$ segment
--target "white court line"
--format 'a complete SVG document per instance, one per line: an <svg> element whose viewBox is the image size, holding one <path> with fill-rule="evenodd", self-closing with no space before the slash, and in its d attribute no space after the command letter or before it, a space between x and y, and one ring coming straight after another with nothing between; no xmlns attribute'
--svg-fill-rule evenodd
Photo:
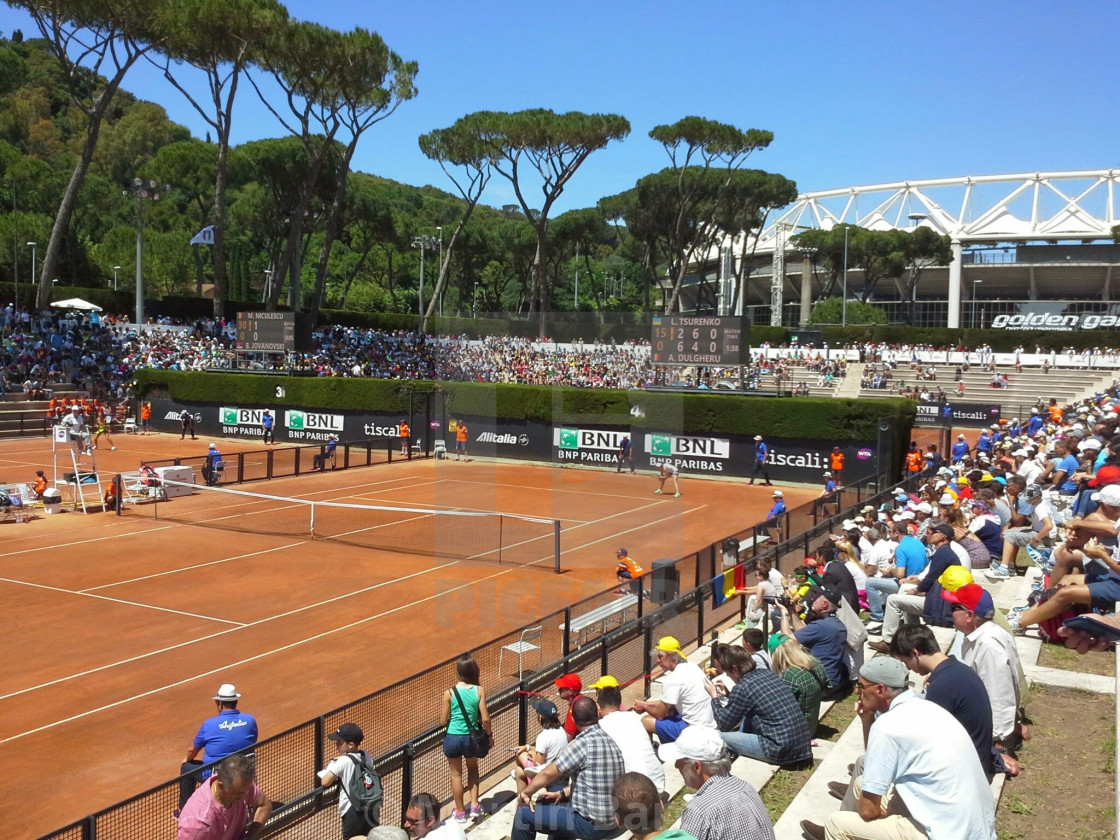
<svg viewBox="0 0 1120 840"><path fill-rule="evenodd" d="M0 701L103 671L122 665L128 664L204 641L219 637L240 630L252 628L290 616L375 590L394 583L401 582L459 564L456 561L405 576L381 582L359 590L355 590L312 604L306 605L233 628L230 628L124 659L19 690L8 694L0 695Z"/></svg>
<svg viewBox="0 0 1120 840"><path fill-rule="evenodd" d="M231 663L116 701L0 740L0 745L25 737L95 714L115 708L161 692L259 660L360 626L374 620L388 616L428 601L444 597L448 594L518 570L514 568L501 571L476 581L472 581L350 623L235 662Z"/></svg>
<svg viewBox="0 0 1120 840"><path fill-rule="evenodd" d="M244 623L168 608L100 595L58 587L0 577L0 581L17 585L108 601L115 603L143 608L211 621L229 624L239 627L245 627Z"/></svg>
<svg viewBox="0 0 1120 840"><path fill-rule="evenodd" d="M0 558L51 550L86 545L90 543L127 537L165 530L176 526L170 525L165 525L121 534L114 534L102 537L85 538L74 542L43 545L32 548L8 552L0 552Z"/></svg>
<svg viewBox="0 0 1120 840"><path fill-rule="evenodd" d="M544 487L503 483L500 487L554 493L569 493L584 496L603 496L614 499L626 499L641 500L648 499L648 495L636 496L619 493L592 492L584 489L567 489L559 487ZM483 484L490 486L488 482L474 481L467 479L440 479L451 483Z"/></svg>
<svg viewBox="0 0 1120 840"><path fill-rule="evenodd" d="M184 572L256 556L272 552L305 545L304 541L299 542L217 560L174 569L88 588L79 591L83 593L93 592L101 589L119 586L131 583Z"/></svg>

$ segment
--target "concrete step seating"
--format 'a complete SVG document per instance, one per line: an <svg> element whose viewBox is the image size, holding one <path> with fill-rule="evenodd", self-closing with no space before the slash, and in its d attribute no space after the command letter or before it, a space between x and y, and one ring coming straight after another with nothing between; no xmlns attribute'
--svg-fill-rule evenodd
<svg viewBox="0 0 1120 840"><path fill-rule="evenodd" d="M1025 368L1017 374L1012 367L997 367L998 372L1008 374L1009 387L1005 389L990 388L991 373L975 364L963 377L965 396L956 399L955 365L936 364L937 381L928 383L933 390L940 386L953 401L998 403L1019 415L1027 414L1038 399L1056 398L1062 405L1084 398L1110 386L1118 377L1117 371L1108 370L1084 370L1063 368L1044 373L1041 367ZM859 389L860 399L883 399L898 396L898 383L903 380L907 386L922 385L906 364L893 371L892 387L888 389ZM863 364L850 365L849 378L854 376L857 383L862 376Z"/></svg>
<svg viewBox="0 0 1120 840"><path fill-rule="evenodd" d="M842 380L837 376L831 386L818 386L819 373L801 365L787 368L792 378L788 380L783 380L783 392L792 390L801 383L808 383L811 397L829 397L834 396ZM764 377L764 383L768 381L772 383L773 377ZM849 374L852 369L849 364Z"/></svg>
<svg viewBox="0 0 1120 840"><path fill-rule="evenodd" d="M49 406L49 400L25 400L22 388L5 393L0 400L0 439L33 435L37 436L49 433L49 426L45 421ZM58 383L49 390L55 398L75 397L82 393L72 383Z"/></svg>
<svg viewBox="0 0 1120 840"><path fill-rule="evenodd" d="M847 768L864 750L861 722L856 717L835 742L819 741L814 750L815 770L774 825L776 840L800 840L804 837L799 823L805 819L821 824L840 807L840 802L829 794L828 783L834 781L846 782L849 777ZM1103 693L1115 693L1115 681L1111 678L1035 666L1042 641L1033 634L1017 637L1016 641L1027 678L1033 683L1063 686ZM468 830L472 840L504 840L510 836L516 807L514 782L507 774L500 783L483 792L483 809L489 816ZM1038 572L1032 569L1027 575L993 583L981 578L980 582L992 593L997 608L1006 609L1024 603ZM733 764L731 774L748 781L760 792L778 771L775 766L740 757ZM666 766L666 786L671 798L677 797L684 788L683 781L673 766ZM935 627L935 633L944 650L952 650L958 643L954 630ZM720 632L719 641L733 644L740 643L742 632L729 627ZM992 780L991 793L998 805L1007 777L1001 775ZM698 648L689 655L689 661L700 664L709 657L707 645ZM640 698L641 684L637 684L623 694L626 703ZM659 697L660 681L654 680L650 693ZM822 704L821 717L825 715L833 705ZM865 647L866 658L878 655ZM911 673L912 679L917 685L921 678ZM630 838L629 832L619 837Z"/></svg>

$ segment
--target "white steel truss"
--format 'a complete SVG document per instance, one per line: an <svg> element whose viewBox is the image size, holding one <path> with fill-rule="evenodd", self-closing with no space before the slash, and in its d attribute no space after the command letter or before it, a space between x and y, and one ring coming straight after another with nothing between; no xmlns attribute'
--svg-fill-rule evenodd
<svg viewBox="0 0 1120 840"><path fill-rule="evenodd" d="M1120 223L1120 168L918 180L838 189L802 194L761 232L756 253L770 253L789 236L808 229L828 229L838 224L851 224L875 230L904 229L927 226L961 244L1007 242L1112 239L1111 228Z"/></svg>

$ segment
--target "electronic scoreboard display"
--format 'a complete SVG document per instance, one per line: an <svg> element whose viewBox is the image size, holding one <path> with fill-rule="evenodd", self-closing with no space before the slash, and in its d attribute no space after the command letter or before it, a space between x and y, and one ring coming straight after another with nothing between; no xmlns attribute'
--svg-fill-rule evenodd
<svg viewBox="0 0 1120 840"><path fill-rule="evenodd" d="M295 314L290 312L243 312L237 314L237 338L236 345L239 350L254 352L293 352L295 348Z"/></svg>
<svg viewBox="0 0 1120 840"><path fill-rule="evenodd" d="M748 341L748 335L744 329L743 318L738 316L695 316L682 314L656 316L652 317L652 333L651 342L652 360L655 364L674 365L736 366L741 364Z"/></svg>

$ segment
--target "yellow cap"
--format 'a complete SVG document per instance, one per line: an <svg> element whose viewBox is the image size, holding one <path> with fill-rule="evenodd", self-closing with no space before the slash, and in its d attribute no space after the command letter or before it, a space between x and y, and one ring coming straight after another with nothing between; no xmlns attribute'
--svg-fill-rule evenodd
<svg viewBox="0 0 1120 840"><path fill-rule="evenodd" d="M680 642L675 637L669 636L660 638L654 650L665 652L681 654L682 650Z"/></svg>
<svg viewBox="0 0 1120 840"><path fill-rule="evenodd" d="M621 686L615 677L608 675L604 675L588 686L588 688L598 690L606 688L618 688Z"/></svg>
<svg viewBox="0 0 1120 840"><path fill-rule="evenodd" d="M962 586L973 583L974 580L970 570L958 565L954 565L947 568L939 578L938 581L944 590L954 592Z"/></svg>

